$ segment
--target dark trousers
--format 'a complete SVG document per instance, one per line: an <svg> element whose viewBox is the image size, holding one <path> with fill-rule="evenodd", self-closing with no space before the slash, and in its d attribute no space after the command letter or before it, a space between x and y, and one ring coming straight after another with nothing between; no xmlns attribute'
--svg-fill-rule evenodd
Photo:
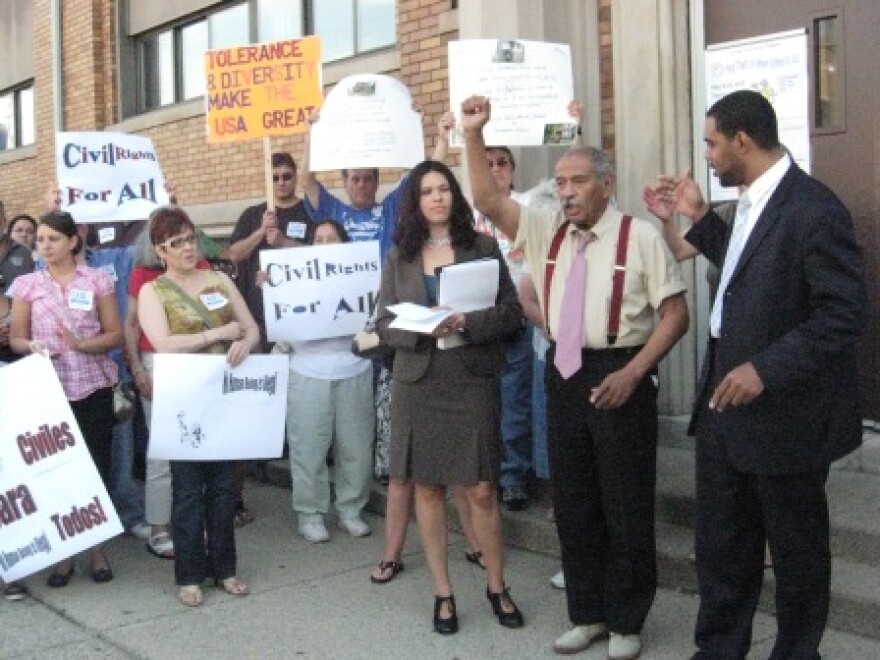
<svg viewBox="0 0 880 660"><path fill-rule="evenodd" d="M106 387L97 390L81 400L69 401L73 413L92 459L105 486L108 490L113 483L112 468L113 427L115 423L112 388Z"/></svg>
<svg viewBox="0 0 880 660"><path fill-rule="evenodd" d="M623 367L638 350L584 351L582 368L568 380L563 380L553 364L554 349L547 353L546 378L550 456L554 487L554 505L564 570L569 617L574 625L605 622L611 631L622 634L639 634L656 593L657 576L654 516L657 440L656 388L650 376L645 377L622 408L598 411L589 401L590 390L600 384L606 375Z"/></svg>
<svg viewBox="0 0 880 660"><path fill-rule="evenodd" d="M723 435L715 423L719 414L705 410L696 434L696 554L700 601L695 637L700 660L745 658L751 644L752 622L762 586L765 538L769 545L776 582L776 601L778 633L770 660L819 658L818 650L828 614L830 578L829 521L824 487L827 469L788 475L757 475L740 472L729 462Z"/></svg>
<svg viewBox="0 0 880 660"><path fill-rule="evenodd" d="M170 461L173 494L172 519L175 554L175 578L178 585L200 584L209 575L221 580L234 576L236 572L236 557L234 519L238 496L235 479L235 461Z"/></svg>

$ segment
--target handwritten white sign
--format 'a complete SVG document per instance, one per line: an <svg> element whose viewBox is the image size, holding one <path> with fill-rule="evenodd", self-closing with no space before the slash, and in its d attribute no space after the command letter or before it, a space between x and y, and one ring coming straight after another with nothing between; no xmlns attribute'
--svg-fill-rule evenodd
<svg viewBox="0 0 880 660"><path fill-rule="evenodd" d="M0 539L0 578L7 582L22 578L120 534L123 530L105 487L96 469L50 360L41 356L32 355L0 369Z"/></svg>
<svg viewBox="0 0 880 660"><path fill-rule="evenodd" d="M805 30L798 30L767 35L740 41L716 44L706 49L706 96L707 108L724 96L736 90L748 89L762 93L773 106L776 113L780 140L788 149L794 161L806 172L810 172L809 107L809 92L807 66L807 40ZM710 184L710 196L713 201L738 199L739 193L735 187L723 187L713 171Z"/></svg>
<svg viewBox="0 0 880 660"><path fill-rule="evenodd" d="M425 158L421 115L412 109L412 98L405 85L391 76L364 74L347 77L340 81L327 96L321 109L320 120L312 126L310 142L309 167L314 171L360 168L412 168Z"/></svg>
<svg viewBox="0 0 880 660"><path fill-rule="evenodd" d="M381 263L379 241L366 241L340 244L260 251L261 270L267 273L268 281L263 287L264 309L268 340L273 341L308 340L353 335L362 329L376 304L377 294L381 281Z"/></svg>
<svg viewBox="0 0 880 660"><path fill-rule="evenodd" d="M461 102L473 95L487 96L492 104L492 117L484 129L486 145L520 145L569 144L574 140L577 128L566 108L574 97L570 47L564 44L527 41L482 39L454 41L448 43L450 90L450 107L460 121ZM458 131L452 131L452 145L463 146L463 135Z"/></svg>
<svg viewBox="0 0 880 660"><path fill-rule="evenodd" d="M202 461L277 458L282 455L286 409L289 358L285 355L251 355L235 369L230 368L224 355L184 354L155 354L154 381L150 439L148 457L172 460Z"/></svg>
<svg viewBox="0 0 880 660"><path fill-rule="evenodd" d="M63 132L56 135L56 175L61 194L61 209L69 212L78 223L129 221L146 219L154 208L168 203L168 196L164 188L164 179L152 141L148 137L106 132Z"/></svg>

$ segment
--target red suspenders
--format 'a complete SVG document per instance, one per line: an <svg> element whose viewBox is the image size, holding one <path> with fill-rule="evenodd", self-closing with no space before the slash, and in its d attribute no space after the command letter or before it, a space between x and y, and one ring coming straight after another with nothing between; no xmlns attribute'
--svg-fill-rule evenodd
<svg viewBox="0 0 880 660"><path fill-rule="evenodd" d="M608 320L607 339L609 346L613 346L618 338L619 330L628 242L632 220L632 216L624 215L620 225L612 286L612 294ZM552 280L555 269L558 252L571 224L567 221L559 227L552 240L545 267L544 290L544 300L545 324L549 329L549 302Z"/></svg>

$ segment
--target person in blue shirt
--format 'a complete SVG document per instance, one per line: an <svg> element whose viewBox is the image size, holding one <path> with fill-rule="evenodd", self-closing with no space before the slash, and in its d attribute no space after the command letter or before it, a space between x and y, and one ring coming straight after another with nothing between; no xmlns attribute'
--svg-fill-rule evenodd
<svg viewBox="0 0 880 660"><path fill-rule="evenodd" d="M353 241L379 240L382 259L392 246L392 237L396 223L405 176L398 183L384 198L381 203L376 200L379 184L379 169L373 168L342 170L343 184L349 199L348 204L332 194L319 182L309 166L310 134L311 126L319 120L319 112L311 114L301 162L305 208L312 220L317 221L331 219L342 225ZM431 160L443 161L447 155L449 132L453 121L451 113L447 113L441 120Z"/></svg>

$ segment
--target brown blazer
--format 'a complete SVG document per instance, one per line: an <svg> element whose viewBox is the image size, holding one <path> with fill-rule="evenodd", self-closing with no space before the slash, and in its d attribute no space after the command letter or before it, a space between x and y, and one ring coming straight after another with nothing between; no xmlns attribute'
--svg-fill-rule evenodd
<svg viewBox="0 0 880 660"><path fill-rule="evenodd" d="M476 376L495 377L506 364L503 338L514 336L520 331L523 323L523 315L516 291L497 243L493 238L478 234L474 246L469 249L454 248L454 262L459 263L488 257L498 259L500 265L499 276L499 289L495 306L487 309L466 313L466 326L463 335L467 345L451 350L461 359L468 370ZM382 281L377 308L377 331L382 340L395 349L393 377L405 382L415 382L423 377L437 349L431 337L388 327L395 317L386 307L403 302L410 302L426 306L428 302L421 256L409 263L403 260L396 246L388 252L382 273Z"/></svg>

